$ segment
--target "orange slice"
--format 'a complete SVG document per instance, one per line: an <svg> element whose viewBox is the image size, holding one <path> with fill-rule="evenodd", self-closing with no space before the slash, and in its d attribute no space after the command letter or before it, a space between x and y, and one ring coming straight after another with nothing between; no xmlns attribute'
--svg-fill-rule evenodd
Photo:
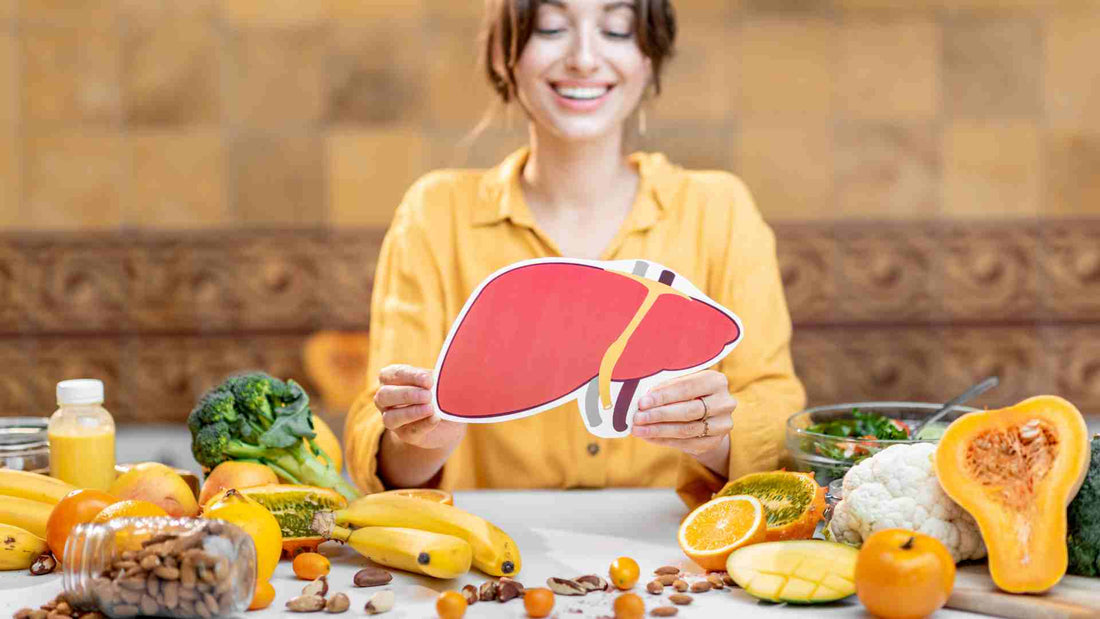
<svg viewBox="0 0 1100 619"><path fill-rule="evenodd" d="M765 541L767 532L767 522L763 506L757 498L745 495L715 498L698 507L682 522L678 534L679 545L686 555L706 570L724 570L727 558L736 549L752 544Z"/></svg>
<svg viewBox="0 0 1100 619"><path fill-rule="evenodd" d="M453 496L448 492L436 489L399 489L395 490L387 491L378 494L383 495L392 494L432 501L449 505L454 505L453 500Z"/></svg>

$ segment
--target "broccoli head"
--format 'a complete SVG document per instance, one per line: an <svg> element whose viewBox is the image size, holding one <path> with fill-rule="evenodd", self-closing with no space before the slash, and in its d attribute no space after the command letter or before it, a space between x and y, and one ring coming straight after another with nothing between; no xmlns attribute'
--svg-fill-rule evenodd
<svg viewBox="0 0 1100 619"><path fill-rule="evenodd" d="M313 425L308 396L299 384L291 380L285 382L261 372L252 372L231 377L202 396L188 418L187 424L192 436L192 453L201 466L211 469L227 460L250 461L266 464L281 478L290 483L311 485L335 489L350 500L359 496L325 457L325 462L317 460L305 445L315 445Z"/></svg>

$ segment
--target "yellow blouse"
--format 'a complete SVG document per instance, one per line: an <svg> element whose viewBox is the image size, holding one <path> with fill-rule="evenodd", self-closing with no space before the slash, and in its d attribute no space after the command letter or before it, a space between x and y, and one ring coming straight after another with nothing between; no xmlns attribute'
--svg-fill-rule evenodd
<svg viewBox="0 0 1100 619"><path fill-rule="evenodd" d="M673 269L741 318L744 329L743 341L716 367L729 378L730 389L739 403L733 415L729 478L755 471L775 469L785 463L784 433L786 417L804 406L804 391L793 371L789 348L791 325L777 265L774 235L757 210L744 184L730 173L686 171L668 162L664 155L640 153L630 156L641 176L637 198L623 226L600 259L649 259ZM368 387L353 406L346 421L345 439L349 472L362 491L375 492L385 489L377 474L377 455L384 424L372 401L381 367L399 362L432 369L450 327L472 291L486 276L507 265L526 259L561 256L554 243L537 226L523 198L519 177L529 151L520 149L491 171L434 171L416 182L406 195L383 242L373 287ZM649 444L638 438L600 439L587 432L574 401L551 411L498 424L470 424L464 438L432 483L446 490L479 488L674 487L690 507L706 500L726 482L692 458L671 448Z"/></svg>

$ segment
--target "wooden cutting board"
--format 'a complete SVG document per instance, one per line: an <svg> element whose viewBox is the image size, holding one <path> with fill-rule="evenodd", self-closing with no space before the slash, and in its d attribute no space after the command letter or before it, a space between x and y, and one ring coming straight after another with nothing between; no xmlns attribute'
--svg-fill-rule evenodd
<svg viewBox="0 0 1100 619"><path fill-rule="evenodd" d="M949 608L1010 618L1031 619L1071 619L1100 617L1100 578L1089 578L1077 576L1066 576L1053 589L1042 595L1017 595L1005 593L997 589L989 575L985 563L959 566L952 595L947 604Z"/></svg>

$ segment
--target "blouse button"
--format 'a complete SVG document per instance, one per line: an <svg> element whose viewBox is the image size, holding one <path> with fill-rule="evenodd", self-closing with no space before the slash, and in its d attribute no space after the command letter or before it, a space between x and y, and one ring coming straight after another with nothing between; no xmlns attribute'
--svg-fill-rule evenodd
<svg viewBox="0 0 1100 619"><path fill-rule="evenodd" d="M599 445L596 443L591 443L587 445L587 450L590 455L594 456L598 454L600 449Z"/></svg>

